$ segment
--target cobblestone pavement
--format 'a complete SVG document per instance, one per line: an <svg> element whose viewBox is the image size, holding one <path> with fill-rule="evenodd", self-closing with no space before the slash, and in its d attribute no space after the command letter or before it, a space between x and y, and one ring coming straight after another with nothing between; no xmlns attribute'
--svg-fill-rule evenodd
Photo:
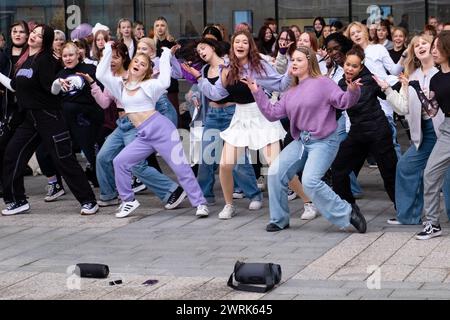
<svg viewBox="0 0 450 320"><path fill-rule="evenodd" d="M394 216L394 209L382 187L382 180L377 169L363 168L359 178L365 194L358 203L368 222L367 234L359 234L351 230L340 230L321 217L311 221L299 220L304 207L300 198L291 202L291 228L277 233L267 233L264 228L268 221L268 201L266 192L262 211L247 211L249 200L236 200L238 214L229 221L221 221L216 216L223 206L220 185L216 182L217 205L213 206L207 219L198 219L186 199L178 210L165 210L157 198L147 191L136 196L142 204L133 215L124 219L114 218L115 207L103 208L95 216L80 216L78 203L70 193L53 203L44 203L46 179L42 176L25 178L31 209L29 214L0 218L0 299L191 299L195 300L216 299L232 300L237 299L284 299L450 299L450 242L448 217L442 213L443 236L427 241L418 241L413 238L421 226L389 226L385 220ZM273 262L282 265L282 283L268 294L237 292L227 287L226 283L236 260L251 262ZM67 268L77 263L103 263L110 267L109 279L81 279L74 290ZM147 279L159 280L156 284L149 286L141 285ZM123 284L110 286L109 281L122 278Z"/></svg>

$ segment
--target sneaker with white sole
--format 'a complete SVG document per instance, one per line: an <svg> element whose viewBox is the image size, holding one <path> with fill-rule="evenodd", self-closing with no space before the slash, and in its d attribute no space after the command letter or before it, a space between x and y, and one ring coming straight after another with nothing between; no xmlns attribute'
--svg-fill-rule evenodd
<svg viewBox="0 0 450 320"><path fill-rule="evenodd" d="M209 213L209 209L207 205L200 205L197 207L196 216L201 218L206 217L208 217Z"/></svg>
<svg viewBox="0 0 450 320"><path fill-rule="evenodd" d="M387 223L391 225L402 225L402 223L395 218L391 218L387 220Z"/></svg>
<svg viewBox="0 0 450 320"><path fill-rule="evenodd" d="M303 220L311 220L317 217L318 213L318 211L314 204L312 203L305 203L304 206L304 211L300 218Z"/></svg>
<svg viewBox="0 0 450 320"><path fill-rule="evenodd" d="M135 194L145 190L148 188L138 179L139 178L133 177L132 184L132 189Z"/></svg>
<svg viewBox="0 0 450 320"><path fill-rule="evenodd" d="M81 210L81 215L92 215L96 213L99 209L99 207L96 201L92 201L82 205Z"/></svg>
<svg viewBox="0 0 450 320"><path fill-rule="evenodd" d="M226 204L223 209L218 215L219 219L225 220L230 219L234 216L236 215L236 211L234 205L230 204Z"/></svg>
<svg viewBox="0 0 450 320"><path fill-rule="evenodd" d="M241 199L245 198L245 196L244 192L240 190L237 190L233 192L233 199Z"/></svg>
<svg viewBox="0 0 450 320"><path fill-rule="evenodd" d="M65 190L64 189L58 182L53 182L55 183L49 183L47 186L47 193L44 199L45 202L50 202L54 201L61 196L65 194Z"/></svg>
<svg viewBox="0 0 450 320"><path fill-rule="evenodd" d="M179 186L170 196L168 200L166 206L165 204L165 209L169 210L174 209L180 205L182 201L186 198L187 195L185 191Z"/></svg>
<svg viewBox="0 0 450 320"><path fill-rule="evenodd" d="M432 225L431 221L427 221L423 223L424 227L423 231L417 234L416 234L415 238L419 240L427 240L436 237L440 236L442 232L441 229L440 225Z"/></svg>
<svg viewBox="0 0 450 320"><path fill-rule="evenodd" d="M119 208L121 210L115 214L116 218L123 218L128 216L140 206L140 203L135 199L134 201L124 202L123 201Z"/></svg>
<svg viewBox="0 0 450 320"><path fill-rule="evenodd" d="M288 201L291 201L297 198L297 193L292 190L293 189L288 188Z"/></svg>
<svg viewBox="0 0 450 320"><path fill-rule="evenodd" d="M116 206L120 204L120 201L117 197L109 200L99 200L98 202L98 206L101 207Z"/></svg>
<svg viewBox="0 0 450 320"><path fill-rule="evenodd" d="M9 216L27 212L30 210L30 206L27 200L18 200L20 201L8 203L6 209L2 209L2 215L7 216Z"/></svg>
<svg viewBox="0 0 450 320"><path fill-rule="evenodd" d="M260 210L262 207L262 201L258 200L252 200L249 205L249 210L255 211L256 210Z"/></svg>

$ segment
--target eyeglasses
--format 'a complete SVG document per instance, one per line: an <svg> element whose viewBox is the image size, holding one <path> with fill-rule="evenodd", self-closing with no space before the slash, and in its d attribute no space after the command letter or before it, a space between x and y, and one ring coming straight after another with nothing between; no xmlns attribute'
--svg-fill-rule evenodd
<svg viewBox="0 0 450 320"><path fill-rule="evenodd" d="M280 41L291 41L290 38L279 38Z"/></svg>

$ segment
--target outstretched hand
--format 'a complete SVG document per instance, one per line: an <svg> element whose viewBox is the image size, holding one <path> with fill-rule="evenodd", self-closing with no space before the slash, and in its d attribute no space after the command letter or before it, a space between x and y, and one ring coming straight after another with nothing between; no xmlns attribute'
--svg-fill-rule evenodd
<svg viewBox="0 0 450 320"><path fill-rule="evenodd" d="M193 67L191 67L188 63L184 62L180 64L183 70L189 73L196 78L200 77L201 75L201 74L198 70Z"/></svg>
<svg viewBox="0 0 450 320"><path fill-rule="evenodd" d="M77 72L76 74L84 78L89 84L93 82L94 80L89 74L85 73Z"/></svg>
<svg viewBox="0 0 450 320"><path fill-rule="evenodd" d="M358 80L354 80L356 81L348 80L346 81L348 89L349 90L355 90L364 85L361 82L361 78L356 79Z"/></svg>
<svg viewBox="0 0 450 320"><path fill-rule="evenodd" d="M372 76L372 77L381 89L384 91L389 88L389 86L388 82L380 78L379 78L375 75Z"/></svg>
<svg viewBox="0 0 450 320"><path fill-rule="evenodd" d="M256 93L258 90L258 86L255 81L254 79L250 78L243 78L239 80L246 84L252 93Z"/></svg>

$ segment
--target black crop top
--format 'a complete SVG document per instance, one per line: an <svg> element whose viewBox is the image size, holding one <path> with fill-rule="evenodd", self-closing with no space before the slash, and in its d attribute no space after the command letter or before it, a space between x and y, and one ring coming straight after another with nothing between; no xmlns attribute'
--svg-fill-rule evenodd
<svg viewBox="0 0 450 320"><path fill-rule="evenodd" d="M250 90L246 84L240 81L236 81L234 84L228 85L227 85L225 89L229 92L231 101L232 101L239 104L244 104L251 103L255 102L254 98Z"/></svg>
<svg viewBox="0 0 450 320"><path fill-rule="evenodd" d="M210 83L214 85L219 79L219 76L211 78L208 78L207 75L210 65L206 65L206 66L204 69L204 76ZM231 99L231 95L228 96L218 101L212 101L218 104L225 104L234 101Z"/></svg>

